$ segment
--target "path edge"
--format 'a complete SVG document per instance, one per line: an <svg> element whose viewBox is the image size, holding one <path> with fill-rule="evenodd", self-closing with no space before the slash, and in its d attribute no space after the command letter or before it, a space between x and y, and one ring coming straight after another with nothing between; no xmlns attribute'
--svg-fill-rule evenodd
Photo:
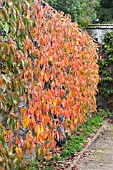
<svg viewBox="0 0 113 170"><path fill-rule="evenodd" d="M84 153L85 151L86 153L86 151L91 144L95 141L100 134L103 129L106 125L108 121L108 119L104 121L104 122L101 126L97 131L95 135L93 137L87 144L80 152L78 156L75 158L74 159L69 167L66 169L64 170L72 170L73 167L77 165L78 162L81 158Z"/></svg>

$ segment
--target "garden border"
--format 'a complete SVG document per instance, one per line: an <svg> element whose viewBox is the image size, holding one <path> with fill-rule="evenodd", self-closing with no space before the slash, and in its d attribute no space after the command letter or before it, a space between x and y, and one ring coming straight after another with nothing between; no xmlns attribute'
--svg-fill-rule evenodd
<svg viewBox="0 0 113 170"><path fill-rule="evenodd" d="M92 139L91 137L91 139L84 148L80 151L78 156L74 158L74 159L71 163L69 167L64 170L72 170L73 167L76 166L79 161L84 153L85 151L86 153L86 151L91 144L95 141L100 134L103 129L106 125L109 119L108 119L106 120L105 120L101 127L98 129L96 133L93 137Z"/></svg>

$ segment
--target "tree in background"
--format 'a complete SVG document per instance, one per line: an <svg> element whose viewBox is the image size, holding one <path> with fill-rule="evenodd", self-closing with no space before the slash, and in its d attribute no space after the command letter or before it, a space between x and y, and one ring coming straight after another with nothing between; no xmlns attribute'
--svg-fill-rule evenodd
<svg viewBox="0 0 113 170"><path fill-rule="evenodd" d="M102 7L98 9L98 17L100 21L100 23L113 23L113 0L101 0L100 3L100 7Z"/></svg>
<svg viewBox="0 0 113 170"><path fill-rule="evenodd" d="M78 23L80 27L85 27L93 21L95 21L97 18L97 8L99 7L100 1L101 0L44 0L47 2L54 8L60 12L61 11L62 11L66 14L70 14L72 18L72 22L73 21Z"/></svg>

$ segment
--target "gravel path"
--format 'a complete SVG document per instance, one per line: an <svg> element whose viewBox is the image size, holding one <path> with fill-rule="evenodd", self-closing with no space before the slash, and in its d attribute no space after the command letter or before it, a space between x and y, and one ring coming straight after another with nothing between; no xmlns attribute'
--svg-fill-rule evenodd
<svg viewBox="0 0 113 170"><path fill-rule="evenodd" d="M113 170L113 124L107 123L105 127L103 129L100 135L90 146L84 154L82 158L80 160L77 165L77 170Z"/></svg>

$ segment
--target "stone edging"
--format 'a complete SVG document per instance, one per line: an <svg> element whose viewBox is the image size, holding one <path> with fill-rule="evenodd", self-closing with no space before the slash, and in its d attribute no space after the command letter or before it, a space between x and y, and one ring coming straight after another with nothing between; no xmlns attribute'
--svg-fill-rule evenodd
<svg viewBox="0 0 113 170"><path fill-rule="evenodd" d="M75 158L72 162L69 168L65 169L66 170L72 170L73 167L77 165L78 162L84 153L88 148L97 138L100 134L102 130L106 125L108 121L108 118L102 125L96 133L93 138L89 141L85 147L85 148L82 149L84 150L81 150L78 156L78 157Z"/></svg>
<svg viewBox="0 0 113 170"><path fill-rule="evenodd" d="M88 25L87 29L95 29L93 28L98 29L113 29L113 24L92 24Z"/></svg>

